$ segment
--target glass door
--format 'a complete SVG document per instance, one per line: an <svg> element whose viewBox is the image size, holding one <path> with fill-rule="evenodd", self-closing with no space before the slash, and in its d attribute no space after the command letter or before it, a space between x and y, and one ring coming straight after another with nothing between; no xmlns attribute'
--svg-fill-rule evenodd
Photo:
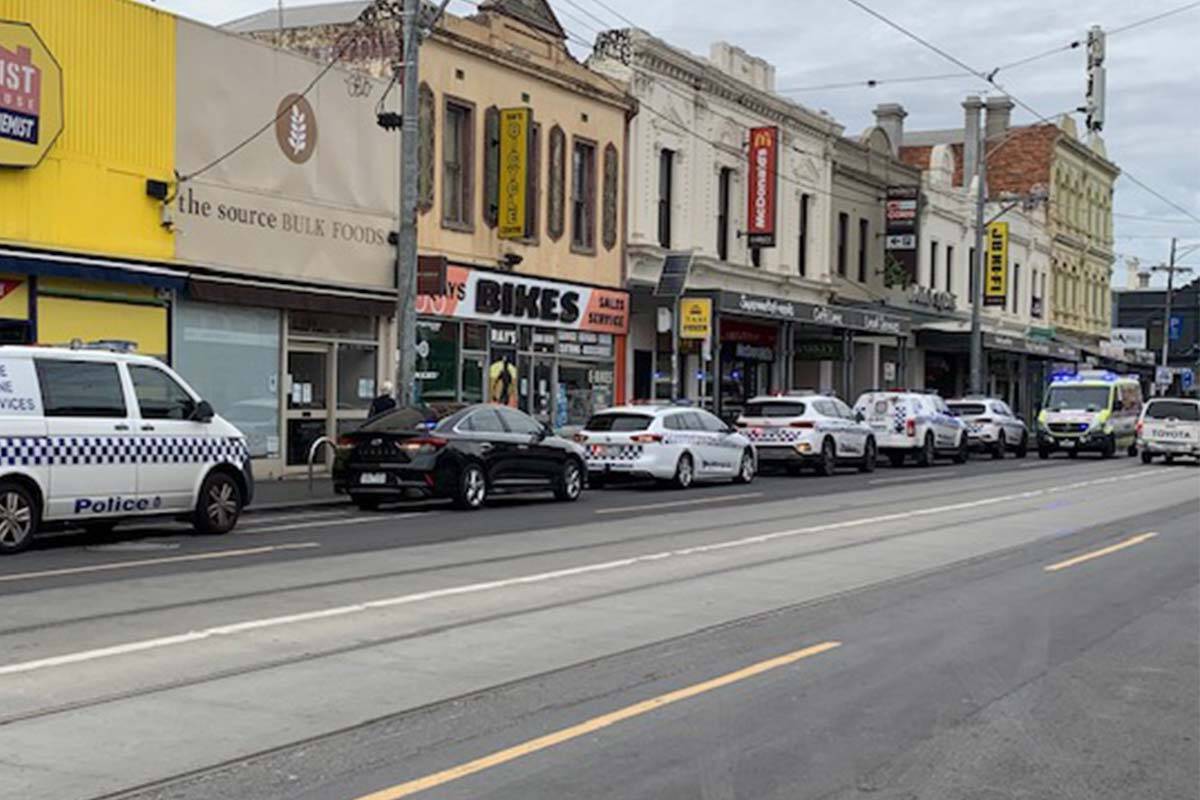
<svg viewBox="0 0 1200 800"><path fill-rule="evenodd" d="M302 466L307 464L308 453L312 443L329 432L330 411L328 402L330 377L331 345L291 343L288 349L286 382L287 466Z"/></svg>

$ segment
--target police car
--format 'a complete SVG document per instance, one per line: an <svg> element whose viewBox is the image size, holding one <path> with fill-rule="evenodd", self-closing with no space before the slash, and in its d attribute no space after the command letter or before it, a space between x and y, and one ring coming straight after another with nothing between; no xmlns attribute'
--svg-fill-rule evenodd
<svg viewBox="0 0 1200 800"><path fill-rule="evenodd" d="M243 508L251 501L254 486L245 438L234 426L219 417L177 374L154 358L100 349L0 346L0 553L14 553L27 547L41 526L57 523L97 530L109 529L122 519L160 514L187 517L199 533L222 534L233 529Z"/></svg>
<svg viewBox="0 0 1200 800"><path fill-rule="evenodd" d="M876 438L879 452L887 456L892 466L899 467L910 456L922 467L930 466L938 455L950 456L957 463L965 463L969 456L969 442L965 423L953 415L943 399L935 394L900 390L870 391L860 396L854 409L867 422Z"/></svg>
<svg viewBox="0 0 1200 800"><path fill-rule="evenodd" d="M949 400L947 404L953 414L964 421L967 427L968 438L972 448L990 452L994 459L1003 459L1009 449L1019 458L1025 458L1028 450L1029 436L1027 427L1023 420L1016 416L1005 402L995 398L977 397Z"/></svg>
<svg viewBox="0 0 1200 800"><path fill-rule="evenodd" d="M790 395L756 397L749 401L736 423L740 431L754 444L760 465L782 465L794 475L804 466L812 466L819 475L828 476L834 474L839 463L854 463L863 472L874 472L877 456L876 440L869 426L858 420L852 409L836 397L809 393L799 393Z"/></svg>
<svg viewBox="0 0 1200 800"><path fill-rule="evenodd" d="M594 415L574 437L585 450L590 484L594 487L603 485L608 479L625 477L650 478L682 488L687 488L697 481L728 480L747 484L753 480L757 467L755 449L748 438L707 411L679 406L634 406L616 407Z"/></svg>

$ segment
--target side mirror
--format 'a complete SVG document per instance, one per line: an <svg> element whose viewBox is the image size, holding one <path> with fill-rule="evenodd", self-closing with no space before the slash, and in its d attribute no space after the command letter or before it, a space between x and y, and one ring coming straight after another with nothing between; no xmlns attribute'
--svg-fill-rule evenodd
<svg viewBox="0 0 1200 800"><path fill-rule="evenodd" d="M205 400L200 400L195 406L189 418L192 421L203 423L207 423L211 422L215 414L214 410L209 402Z"/></svg>
<svg viewBox="0 0 1200 800"><path fill-rule="evenodd" d="M862 411L854 411L854 418L856 422L861 423L865 421L865 417Z"/></svg>
<svg viewBox="0 0 1200 800"><path fill-rule="evenodd" d="M542 424L542 425L539 431L535 436L538 441L542 441L553 436L554 436L554 430L547 424Z"/></svg>

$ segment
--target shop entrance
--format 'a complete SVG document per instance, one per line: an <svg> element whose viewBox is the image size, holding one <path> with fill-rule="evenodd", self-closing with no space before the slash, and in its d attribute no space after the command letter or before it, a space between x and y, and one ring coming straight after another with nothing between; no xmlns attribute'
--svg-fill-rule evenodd
<svg viewBox="0 0 1200 800"><path fill-rule="evenodd" d="M286 373L289 379L286 387L287 465L299 466L307 464L308 452L313 442L329 432L329 380L333 346L329 344L293 344L288 347Z"/></svg>

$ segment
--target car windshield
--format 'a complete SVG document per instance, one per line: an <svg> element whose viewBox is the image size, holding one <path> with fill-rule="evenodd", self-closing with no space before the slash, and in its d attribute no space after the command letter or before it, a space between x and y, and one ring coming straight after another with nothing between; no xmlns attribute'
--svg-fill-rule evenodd
<svg viewBox="0 0 1200 800"><path fill-rule="evenodd" d="M805 404L801 402L775 401L760 401L747 403L742 416L749 417L775 418L784 417L796 417L804 415L806 408Z"/></svg>
<svg viewBox="0 0 1200 800"><path fill-rule="evenodd" d="M978 416L984 414L986 409L983 404L963 403L950 403L949 408L953 416L963 417Z"/></svg>
<svg viewBox="0 0 1200 800"><path fill-rule="evenodd" d="M647 430L653 418L649 415L630 413L607 413L593 416L585 425L584 430L595 432L629 432Z"/></svg>
<svg viewBox="0 0 1200 800"><path fill-rule="evenodd" d="M432 410L418 407L407 407L392 410L369 420L359 429L364 432L383 433L423 432L432 427L437 421L436 415Z"/></svg>
<svg viewBox="0 0 1200 800"><path fill-rule="evenodd" d="M1145 417L1151 419L1173 419L1192 422L1200 420L1200 404L1194 402L1161 400L1150 403L1146 410Z"/></svg>
<svg viewBox="0 0 1200 800"><path fill-rule="evenodd" d="M1051 387L1048 392L1045 407L1051 410L1076 410L1097 411L1107 407L1111 390L1108 386L1070 386L1060 385Z"/></svg>

